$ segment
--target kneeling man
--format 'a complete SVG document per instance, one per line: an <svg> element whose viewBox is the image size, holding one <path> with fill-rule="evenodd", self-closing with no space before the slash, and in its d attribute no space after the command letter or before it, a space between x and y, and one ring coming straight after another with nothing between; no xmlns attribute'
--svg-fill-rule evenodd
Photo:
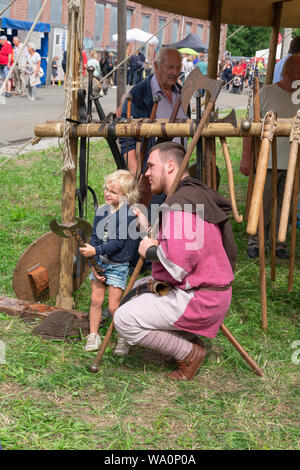
<svg viewBox="0 0 300 470"><path fill-rule="evenodd" d="M196 335L212 338L216 336L231 302L233 273L236 257L236 248L229 219L231 207L227 200L203 183L190 177L185 171L174 194L167 199L160 209L160 221L157 239L145 237L139 245L139 254L145 258L152 260L152 276L154 280L165 281L171 287L166 295L160 296L150 291L132 298L117 309L114 315L115 327L119 334L129 346L138 344L172 357L177 361L179 369L166 375L170 378L177 380L192 380L205 357L206 353L201 341ZM165 142L152 148L147 164L147 173L153 194L168 194L185 154L185 149L179 144L172 142ZM137 282L148 282L146 278Z"/></svg>

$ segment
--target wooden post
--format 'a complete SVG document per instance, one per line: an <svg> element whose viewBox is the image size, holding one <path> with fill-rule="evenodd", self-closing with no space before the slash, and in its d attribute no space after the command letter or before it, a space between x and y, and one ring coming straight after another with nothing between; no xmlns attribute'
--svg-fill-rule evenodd
<svg viewBox="0 0 300 470"><path fill-rule="evenodd" d="M222 0L210 0L210 25L209 40L208 59L207 76L210 78L217 78L218 72L218 61L220 41L221 21L222 4Z"/></svg>
<svg viewBox="0 0 300 470"><path fill-rule="evenodd" d="M126 0L118 0L118 35L117 54L118 64L120 64L126 57ZM120 106L122 97L126 91L126 81L127 63L122 64L117 71L117 99L116 108Z"/></svg>
<svg viewBox="0 0 300 470"><path fill-rule="evenodd" d="M273 78L274 70L276 59L276 53L278 42L278 37L280 29L280 25L282 12L282 8L283 2L273 3L273 23L270 41L268 64L266 76L265 85L269 85L273 82Z"/></svg>
<svg viewBox="0 0 300 470"><path fill-rule="evenodd" d="M60 265L59 292L56 301L56 306L67 309L74 309L73 287L74 251L74 239L71 237L67 239L61 238L61 244ZM75 202L77 157L78 137L70 136L70 151L75 167L73 170L69 170L63 171L62 204L62 216L61 214L62 223L73 223L75 219ZM69 9L68 24L68 51L67 60L73 59L73 63L69 65L72 69L73 81L71 107L71 119L78 120L77 90L79 83L79 66L80 62L79 47L79 40L77 28L75 26L78 20L78 12L72 13ZM80 3L81 14L84 15L85 0L81 0ZM82 20L82 28L84 22Z"/></svg>
<svg viewBox="0 0 300 470"><path fill-rule="evenodd" d="M220 40L221 22L222 0L210 0L210 19L209 42L208 55L207 76L210 78L216 79L218 75L218 63ZM207 185L211 187L213 182L216 187L215 177L216 173L216 161L213 154L214 144L213 139L205 139L205 161L206 177L205 181ZM205 104L207 107L210 97L210 93L206 91Z"/></svg>

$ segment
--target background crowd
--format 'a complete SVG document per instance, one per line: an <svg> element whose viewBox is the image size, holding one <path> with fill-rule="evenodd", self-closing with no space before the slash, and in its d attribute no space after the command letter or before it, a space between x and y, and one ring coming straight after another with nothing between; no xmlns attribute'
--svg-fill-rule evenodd
<svg viewBox="0 0 300 470"><path fill-rule="evenodd" d="M18 60L11 78L7 83L4 96L9 97L13 95L27 96L30 100L36 100L36 88L40 83L40 79L43 74L41 66L41 57L31 43L24 49ZM261 84L264 79L266 66L264 58L235 58L223 56L219 63L219 76L226 84L225 90L232 93L241 93L243 89L251 86L255 75L259 76ZM106 51L100 52L93 50L87 54L83 51L83 60L84 74L87 66L92 65L95 69L94 75L96 79L101 79L117 67L117 57L115 53ZM133 86L139 83L152 73L152 65L146 61L144 52L138 51L129 58L127 64L127 85ZM22 44L17 36L13 38L13 44L8 41L6 36L0 36L0 79L4 80L22 48ZM197 66L203 74L207 74L207 54L193 54L195 55L183 54L183 65L180 80L182 85L193 68ZM60 81L59 66L60 68L59 58L55 55L49 65L51 69L51 86L56 86ZM117 71L114 71L103 85L103 94L107 93L109 86L117 87ZM66 70L66 50L61 64L64 74Z"/></svg>

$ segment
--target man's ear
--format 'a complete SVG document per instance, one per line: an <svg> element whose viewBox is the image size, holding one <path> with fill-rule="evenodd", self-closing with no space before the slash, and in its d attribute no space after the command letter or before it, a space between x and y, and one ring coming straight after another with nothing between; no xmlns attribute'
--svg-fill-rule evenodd
<svg viewBox="0 0 300 470"><path fill-rule="evenodd" d="M167 162L167 169L168 173L172 173L172 172L177 169L175 168L177 167L176 163L174 159L169 159Z"/></svg>

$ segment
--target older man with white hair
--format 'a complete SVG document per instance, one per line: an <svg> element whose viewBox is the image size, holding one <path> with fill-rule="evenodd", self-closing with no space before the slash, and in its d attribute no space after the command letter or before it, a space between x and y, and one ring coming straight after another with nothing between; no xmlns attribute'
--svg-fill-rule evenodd
<svg viewBox="0 0 300 470"><path fill-rule="evenodd" d="M154 73L138 84L130 90L131 99L130 114L133 118L149 118L153 107L153 100L156 95L160 98L156 114L156 118L162 118L169 119L176 101L181 92L181 87L178 82L179 77L182 69L182 55L176 48L163 47L159 49L154 60ZM128 158L128 169L134 174L137 168L136 147L137 140L131 138L129 139L120 139L122 154ZM122 117L126 117L130 101L126 99L122 112ZM187 117L180 106L177 118L183 118ZM154 139L149 139L148 151L154 144Z"/></svg>
<svg viewBox="0 0 300 470"><path fill-rule="evenodd" d="M15 87L16 93L22 96L26 96L26 70L27 56L28 50L26 45L22 51L23 43L22 45L21 41L17 36L13 37L14 51L14 56L15 60L18 59L14 69L14 77ZM20 53L22 50L21 56Z"/></svg>

